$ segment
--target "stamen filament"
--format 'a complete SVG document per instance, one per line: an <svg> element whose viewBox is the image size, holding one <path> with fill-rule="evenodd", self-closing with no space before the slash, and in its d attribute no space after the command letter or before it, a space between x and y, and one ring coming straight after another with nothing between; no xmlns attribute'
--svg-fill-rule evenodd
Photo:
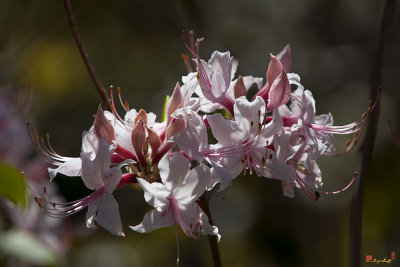
<svg viewBox="0 0 400 267"><path fill-rule="evenodd" d="M48 216L56 218L60 218L72 215L80 211L88 206L104 194L105 189L104 185L89 195L80 199L74 201L62 203L58 203L50 201L47 195L46 188L44 188L44 199L36 193L26 181L28 189L35 195L35 200L39 206ZM127 174L123 174L119 183L116 188L116 189L129 184L137 182L136 178L136 174L128 173Z"/></svg>
<svg viewBox="0 0 400 267"><path fill-rule="evenodd" d="M346 191L353 183L357 175L357 172L354 172L353 176L351 180L348 185L341 189L336 191L330 192L320 191L318 190L319 193L328 195L331 194L336 194Z"/></svg>
<svg viewBox="0 0 400 267"><path fill-rule="evenodd" d="M116 118L122 122L124 122L124 121L120 116L117 111L114 103L113 90L113 85L111 85L110 88L110 93L112 105L112 110L113 114L117 117ZM125 107L124 108L125 110Z"/></svg>

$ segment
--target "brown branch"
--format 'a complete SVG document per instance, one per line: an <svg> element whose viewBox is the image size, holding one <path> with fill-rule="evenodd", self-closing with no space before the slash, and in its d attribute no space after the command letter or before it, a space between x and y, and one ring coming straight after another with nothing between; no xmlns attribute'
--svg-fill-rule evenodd
<svg viewBox="0 0 400 267"><path fill-rule="evenodd" d="M351 247L350 260L353 267L357 267L361 266L361 255L362 233L362 220L363 198L363 191L367 172L371 164L373 151L379 118L379 111L380 105L379 101L369 116L366 134L363 144L362 151L362 163L358 186L353 196L351 209L350 228L350 245ZM381 85L381 78L384 50L388 33L394 13L396 4L396 0L386 0L383 12L381 23L379 41L377 53L372 74L370 93L370 100L376 99L378 93L378 89Z"/></svg>
<svg viewBox="0 0 400 267"><path fill-rule="evenodd" d="M91 78L92 79L97 90L102 100L105 109L111 111L112 109L110 100L108 96L107 92L102 84L102 83L97 75L95 70L89 59L89 58L79 34L76 24L70 1L71 0L64 0L64 4L66 11L69 23L75 40L79 50L82 58Z"/></svg>
<svg viewBox="0 0 400 267"><path fill-rule="evenodd" d="M214 265L214 267L222 267L222 264L219 250L218 241L218 237L215 235L208 235L208 239L211 252ZM211 215L209 207L209 202L205 195L203 194L199 199L199 204L201 208L208 217L210 225L214 225Z"/></svg>

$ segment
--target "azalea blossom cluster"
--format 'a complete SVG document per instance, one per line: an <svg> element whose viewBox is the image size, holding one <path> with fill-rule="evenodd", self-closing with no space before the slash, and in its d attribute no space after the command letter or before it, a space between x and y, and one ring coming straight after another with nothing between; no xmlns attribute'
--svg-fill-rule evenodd
<svg viewBox="0 0 400 267"><path fill-rule="evenodd" d="M50 145L48 136L45 141L34 131L32 138L37 150L54 166L48 170L52 180L58 173L68 176L80 176L85 185L94 192L81 199L66 203L56 203L37 195L36 200L46 213L54 217L68 216L87 208L86 226L92 228L100 226L115 235L124 236L117 202L113 195L115 190L129 184L144 191L144 200L155 208L145 214L142 223L129 228L140 233L147 233L159 228L179 225L187 236L194 238L200 234L220 236L217 226L211 224L208 217L199 204L199 200L204 193L213 189L222 190L232 186L233 179L246 172L262 177L281 180L284 195L292 198L297 187L313 200L317 200L321 192L322 176L316 160L322 156L334 156L347 152L356 142L368 112L357 121L343 126L333 126L332 114L316 115L315 101L311 92L302 86L299 75L291 72L290 46L286 46L277 56L271 55L265 78L236 75L238 61L227 52L215 51L207 62L201 59L198 52L200 40L186 45L190 55L183 57L189 73L176 85L170 98L166 100L162 121L156 122L156 116L141 109L131 109L120 100L126 112L123 117L118 114L113 101L113 111L104 111L99 107L92 126L82 134L82 151L79 157L64 157L56 153ZM350 142L338 153L335 147L333 134L355 134ZM247 91L256 86L257 92L251 97Z"/></svg>

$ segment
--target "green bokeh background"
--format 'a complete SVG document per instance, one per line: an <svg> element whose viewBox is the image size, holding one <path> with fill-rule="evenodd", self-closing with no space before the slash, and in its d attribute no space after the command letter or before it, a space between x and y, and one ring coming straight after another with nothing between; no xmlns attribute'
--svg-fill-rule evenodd
<svg viewBox="0 0 400 267"><path fill-rule="evenodd" d="M91 60L105 86L121 86L123 98L129 101L131 107L154 112L160 117L165 95L171 93L175 85L186 72L180 56L185 50L181 37L181 31L195 30L196 36L205 37L200 53L203 59L208 59L214 50L229 51L239 62L238 74L265 77L270 53L276 54L289 42L292 48L292 70L300 75L304 86L312 91L316 101L318 114L331 112L337 125L349 123L359 119L368 104L371 71L376 50L383 0L300 0L267 1L259 0L237 1L222 0L210 1L188 0L153 1L87 0L72 2L79 30ZM215 194L211 200L211 212L222 236L220 247L224 266L349 266L349 230L350 207L354 186L340 195L322 196L316 203L309 200L297 189L295 199L283 198L279 181L247 175L236 179L227 199L222 200L223 193ZM68 25L62 0L1 0L0 5L0 84L2 88L33 88L35 94L30 111L23 119L38 125L41 134L50 132L52 145L60 155L77 156L80 152L82 131L90 128L100 100L82 62ZM371 254L377 258L389 257L394 250L400 259L400 203L398 199L400 184L400 149L391 141L386 125L391 119L395 130L400 133L400 82L398 78L400 73L400 17L396 12L384 56L381 114L373 158L366 181L363 215L362 255ZM84 212L70 217L67 221L74 233L65 262L66 266L174 266L177 252L174 229L163 229L144 235L129 230L128 226L138 224L149 207L143 200L143 193L127 187L114 193L119 201L126 238L115 237L101 229L95 231L84 228ZM323 191L335 191L346 185L354 172L360 169L360 143L353 151L339 158L324 158L319 161L324 179ZM192 240L180 233L181 266L211 266L211 259L206 237ZM67 199L72 201L88 192L77 178L56 177L56 182ZM344 144L348 137L337 137L338 149Z"/></svg>

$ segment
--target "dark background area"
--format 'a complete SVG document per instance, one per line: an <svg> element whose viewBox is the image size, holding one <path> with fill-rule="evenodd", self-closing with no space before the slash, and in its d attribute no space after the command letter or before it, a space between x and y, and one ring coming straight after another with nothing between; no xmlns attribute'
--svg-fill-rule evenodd
<svg viewBox="0 0 400 267"><path fill-rule="evenodd" d="M239 62L238 74L265 77L270 53L276 54L289 42L292 49L292 71L300 75L303 85L312 92L316 101L317 114L332 112L337 126L358 120L368 105L371 73L378 42L379 25L384 1L372 0L301 0L265 1L259 0L237 1L220 0L216 1L183 0L155 1L87 0L72 2L79 30L91 60L105 86L121 86L123 98L129 101L131 108L155 112L160 117L165 97L186 72L181 56L185 49L181 36L182 31L194 30L197 37L206 37L200 48L200 56L207 61L214 50L229 51ZM349 266L349 224L351 199L355 186L338 195L323 196L315 203L296 190L296 199L283 198L279 181L247 175L236 178L227 199L221 200L225 192L214 194L211 200L211 212L222 236L220 247L224 266ZM62 1L46 0L2 0L0 4L0 87L16 90L33 89L34 99L28 112L23 119L37 125L41 134L50 133L52 145L60 155L79 156L82 131L89 129L100 101L82 61L69 28ZM398 199L400 184L400 148L394 145L387 129L387 123L390 119L396 132L400 132L400 79L400 36L399 31L400 17L396 12L384 56L380 122L372 161L365 186L362 239L362 255L372 254L376 258L388 258L393 250L400 258L400 203ZM67 266L174 266L177 252L173 228L163 229L144 235L131 231L127 226L138 224L149 207L143 200L143 193L127 187L114 193L119 201L126 238L115 237L101 229L94 231L85 228L84 211L67 219L74 234L65 261ZM361 162L360 145L342 157L321 159L319 163L323 176L323 191L336 191L348 184L354 171L359 171ZM189 239L180 232L181 266L211 266L211 261L207 238ZM87 193L79 178L56 177L55 181L69 201L83 196ZM336 138L339 150L350 136Z"/></svg>

